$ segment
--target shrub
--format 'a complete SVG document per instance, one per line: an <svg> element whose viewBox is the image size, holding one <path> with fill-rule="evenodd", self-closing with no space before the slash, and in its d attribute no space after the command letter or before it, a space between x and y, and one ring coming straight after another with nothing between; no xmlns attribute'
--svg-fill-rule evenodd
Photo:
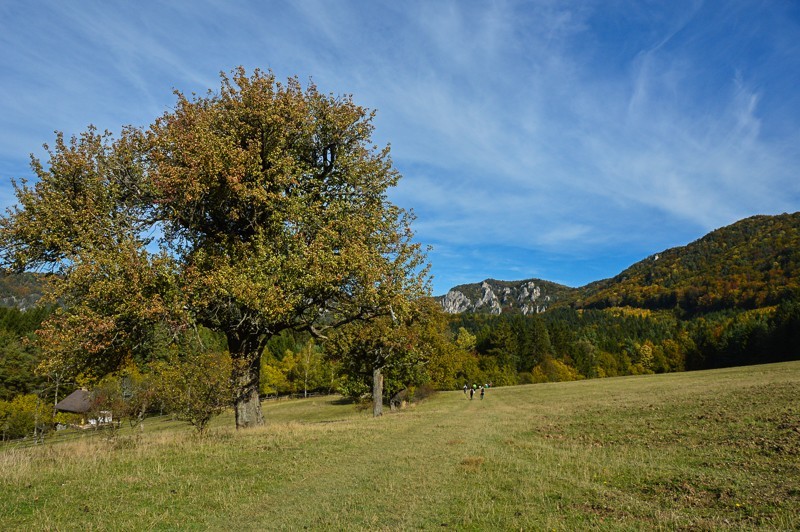
<svg viewBox="0 0 800 532"><path fill-rule="evenodd" d="M34 435L41 435L49 431L52 427L52 409L34 394L19 395L10 401L0 401L0 432L3 440L16 439Z"/></svg>
<svg viewBox="0 0 800 532"><path fill-rule="evenodd" d="M535 383L548 382L556 382L580 380L584 377L574 368L560 361L549 356L546 356L541 363L534 367L532 374L532 378Z"/></svg>
<svg viewBox="0 0 800 532"><path fill-rule="evenodd" d="M232 405L232 385L231 381L232 363L230 356L226 353L201 353L187 355L182 358L174 357L167 362L161 362L153 365L155 375L155 388L157 396L168 412L174 414L176 418L187 422L195 427L199 433L203 433L211 419L218 415L226 408Z"/></svg>
<svg viewBox="0 0 800 532"><path fill-rule="evenodd" d="M413 393L410 395L409 399L413 402L419 402L424 400L432 396L438 392L432 385L428 384L423 384L413 389Z"/></svg>
<svg viewBox="0 0 800 532"><path fill-rule="evenodd" d="M344 375L339 379L337 390L343 396L358 402L364 397L369 395L371 392L371 387L362 380L352 378L348 375Z"/></svg>

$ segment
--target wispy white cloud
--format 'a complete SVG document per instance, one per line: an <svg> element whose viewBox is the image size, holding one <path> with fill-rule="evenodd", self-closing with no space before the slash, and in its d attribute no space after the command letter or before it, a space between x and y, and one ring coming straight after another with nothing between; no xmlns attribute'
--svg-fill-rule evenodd
<svg viewBox="0 0 800 532"><path fill-rule="evenodd" d="M392 143L394 160L406 177L392 199L416 210L419 239L438 245L431 258L443 290L449 279L517 272L574 282L627 261L700 236L706 231L751 214L798 210L800 199L798 140L800 136L800 33L797 17L788 7L744 2L724 11L695 0L664 5L594 2L333 2L306 0L294 3L226 2L210 1L128 4L93 1L76 4L43 1L28 8L0 5L0 68L9 74L0 79L0 173L25 163L25 154L51 138L53 128L76 132L90 122L114 129L125 123L145 124L172 104L171 88L200 92L218 87L218 72L237 66L271 68L280 76L312 76L323 91L352 93L357 102L378 109L376 140ZM9 202L8 187L0 186L0 201Z"/></svg>

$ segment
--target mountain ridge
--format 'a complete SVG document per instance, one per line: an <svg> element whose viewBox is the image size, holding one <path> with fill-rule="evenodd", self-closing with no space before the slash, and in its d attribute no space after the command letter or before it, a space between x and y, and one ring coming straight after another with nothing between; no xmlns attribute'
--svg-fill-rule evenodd
<svg viewBox="0 0 800 532"><path fill-rule="evenodd" d="M667 249L636 262L613 277L592 282L576 289L541 279L527 279L519 281L501 281L490 279L477 283L458 285L437 298L445 311L453 314L467 312L498 314L506 312L527 314L543 312L555 306L568 305L578 308L604 308L624 306L651 309L679 309L693 313L735 308L753 309L777 304L786 298L800 293L800 212L789 214L752 216L715 230L688 244Z"/></svg>
<svg viewBox="0 0 800 532"><path fill-rule="evenodd" d="M532 278L519 281L503 281L491 279L487 279L479 283L465 284L459 285L449 290L447 294L438 298L445 312L452 314L467 312L498 314L505 312L515 312L525 315L538 313L546 311L552 304L563 299L577 289L540 279Z"/></svg>

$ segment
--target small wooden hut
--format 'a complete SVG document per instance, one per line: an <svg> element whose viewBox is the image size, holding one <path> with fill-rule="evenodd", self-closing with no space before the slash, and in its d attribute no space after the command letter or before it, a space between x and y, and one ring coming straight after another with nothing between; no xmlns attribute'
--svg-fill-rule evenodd
<svg viewBox="0 0 800 532"><path fill-rule="evenodd" d="M93 398L91 392L85 389L78 389L73 392L54 406L57 411L81 414L81 425L86 426L93 426L107 424L112 422L112 413L109 411L101 411L91 418L88 417L93 407Z"/></svg>

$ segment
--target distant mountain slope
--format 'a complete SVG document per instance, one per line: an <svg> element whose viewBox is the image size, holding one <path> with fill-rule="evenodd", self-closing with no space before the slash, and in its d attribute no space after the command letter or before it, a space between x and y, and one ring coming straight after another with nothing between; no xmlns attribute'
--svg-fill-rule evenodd
<svg viewBox="0 0 800 532"><path fill-rule="evenodd" d="M758 308L776 304L787 297L800 291L800 213L772 216L754 216L719 229L686 246L673 248L654 255L631 266L612 279L596 282L580 289L580 297L575 302L577 307L596 308L627 306L654 309L679 308L692 312L703 312L732 308Z"/></svg>
<svg viewBox="0 0 800 532"><path fill-rule="evenodd" d="M528 314L567 304L580 308L602 308L624 306L652 309L672 309L678 307L687 312L707 312L730 308L754 309L777 304L791 295L800 295L800 213L771 216L754 216L716 230L688 245L663 251L634 264L613 278L595 282L577 289L538 279L519 281L500 281L489 279L480 283L460 285L450 290L447 295L439 298L444 309L451 313L473 312L498 314L504 312Z"/></svg>
<svg viewBox="0 0 800 532"><path fill-rule="evenodd" d="M555 283L538 279L531 279L520 281L500 281L488 279L480 283L460 285L453 288L444 296L439 299L445 311L451 313L461 313L465 312L497 314L505 312L528 314L543 312L551 305L558 301L568 301L574 299L576 293L576 289Z"/></svg>
<svg viewBox="0 0 800 532"><path fill-rule="evenodd" d="M44 281L38 275L31 273L23 273L21 274L0 274L0 307L13 307L25 310L35 305L38 300L42 297Z"/></svg>

